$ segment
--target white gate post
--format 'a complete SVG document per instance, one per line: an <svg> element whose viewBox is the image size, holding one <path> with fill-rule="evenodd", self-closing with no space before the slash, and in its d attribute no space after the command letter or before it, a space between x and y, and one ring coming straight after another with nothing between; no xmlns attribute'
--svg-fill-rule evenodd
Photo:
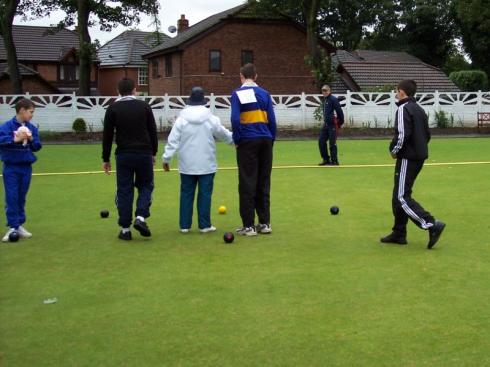
<svg viewBox="0 0 490 367"><path fill-rule="evenodd" d="M305 92L302 92L301 96L301 100L302 118L302 126L304 130L306 127L307 112L306 107L306 97Z"/></svg>
<svg viewBox="0 0 490 367"><path fill-rule="evenodd" d="M214 113L215 115L215 97L214 93L211 93L210 96L210 109L213 115Z"/></svg>
<svg viewBox="0 0 490 367"><path fill-rule="evenodd" d="M351 91L349 90L347 90L346 98L346 102L345 106L346 110L346 115L344 118L345 122L346 122L350 123L345 126L350 126L351 112L352 111L351 106Z"/></svg>
<svg viewBox="0 0 490 367"><path fill-rule="evenodd" d="M169 114L169 110L170 106L168 93L165 93L164 98L164 117L168 124L169 119L168 114Z"/></svg>

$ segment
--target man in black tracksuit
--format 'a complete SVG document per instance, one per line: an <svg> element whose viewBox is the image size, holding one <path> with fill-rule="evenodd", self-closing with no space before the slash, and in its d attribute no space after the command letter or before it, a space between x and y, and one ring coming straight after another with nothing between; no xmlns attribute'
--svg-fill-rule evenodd
<svg viewBox="0 0 490 367"><path fill-rule="evenodd" d="M129 228L131 224L134 194L134 187L138 189L138 196L136 204L134 227L143 237L150 237L151 233L145 220L150 214L151 199L154 186L153 168L158 147L158 140L155 120L150 106L146 103L135 98L135 85L131 79L125 78L118 83L118 90L121 97L107 109L104 120L103 141L103 168L107 175L111 172L110 154L115 130L117 147L115 152L116 156L117 190L116 203L119 215L118 224L122 227L118 237L123 240L131 240L132 236Z"/></svg>
<svg viewBox="0 0 490 367"><path fill-rule="evenodd" d="M433 216L411 197L413 185L428 156L428 145L430 138L430 134L427 115L417 103L414 97L416 90L416 83L412 80L403 80L398 85L397 90L398 108L395 120L395 135L389 147L391 155L396 160L395 179L392 201L392 206L395 222L391 234L380 239L382 243L393 243L402 245L407 244L406 235L406 226L410 218L418 227L429 231L429 237L428 248L431 249L437 242L445 226L443 222L435 220Z"/></svg>

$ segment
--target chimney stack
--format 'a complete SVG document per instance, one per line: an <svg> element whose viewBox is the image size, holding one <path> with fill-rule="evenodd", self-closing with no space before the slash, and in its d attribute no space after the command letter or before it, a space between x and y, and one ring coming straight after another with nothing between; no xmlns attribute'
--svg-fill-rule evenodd
<svg viewBox="0 0 490 367"><path fill-rule="evenodd" d="M178 33L179 33L189 28L189 21L186 19L184 14L182 14L180 19L177 22L177 27Z"/></svg>

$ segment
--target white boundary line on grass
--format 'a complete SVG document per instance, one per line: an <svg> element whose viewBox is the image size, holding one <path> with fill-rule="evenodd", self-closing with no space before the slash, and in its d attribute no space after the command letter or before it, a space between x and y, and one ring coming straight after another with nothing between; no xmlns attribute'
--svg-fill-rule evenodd
<svg viewBox="0 0 490 367"><path fill-rule="evenodd" d="M394 167L396 164L367 164L363 165L351 165L329 166L307 165L276 166L273 166L273 169L303 169L307 168L310 169L314 168L321 169L335 169L358 168L371 168L390 167ZM39 176L37 177L48 176L63 176L84 175L88 175L103 174L105 171L83 171L81 172L65 172L43 173L33 173L33 176ZM451 162L431 163L427 163L423 166L442 166L475 165L479 165L490 164L490 161L477 161L473 162ZM224 167L217 169L220 171L237 170L237 167ZM164 169L155 169L154 172L162 172ZM170 171L179 171L175 168ZM111 173L115 173L115 171L111 171Z"/></svg>

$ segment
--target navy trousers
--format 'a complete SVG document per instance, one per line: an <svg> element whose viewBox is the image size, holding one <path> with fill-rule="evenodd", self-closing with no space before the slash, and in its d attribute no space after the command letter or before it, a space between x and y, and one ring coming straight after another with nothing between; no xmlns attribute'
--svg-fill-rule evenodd
<svg viewBox="0 0 490 367"><path fill-rule="evenodd" d="M147 219L150 215L150 209L152 198L152 194L154 187L154 177L152 156L150 155L127 153L118 153L116 157L117 186L116 203L119 215L119 225L124 228L129 228L132 221L132 217L134 194L134 189L138 189L138 195L136 205L135 216L141 216Z"/></svg>
<svg viewBox="0 0 490 367"><path fill-rule="evenodd" d="M16 229L26 221L25 209L26 197L30 184L32 173L32 168L31 164L10 165L4 164L2 173L3 177L5 193L5 208L8 226Z"/></svg>
<svg viewBox="0 0 490 367"><path fill-rule="evenodd" d="M320 154L324 162L325 161L338 162L337 149L336 141L337 139L337 133L335 125L324 124L320 132L319 140L318 141ZM329 143L330 155L329 154L327 148L327 142Z"/></svg>
<svg viewBox="0 0 490 367"><path fill-rule="evenodd" d="M181 174L180 208L180 218L179 223L181 229L190 229L192 224L193 206L195 194L196 186L198 186L197 204L198 220L199 229L202 229L211 227L211 221L210 217L211 203L215 173L200 175L193 175Z"/></svg>

